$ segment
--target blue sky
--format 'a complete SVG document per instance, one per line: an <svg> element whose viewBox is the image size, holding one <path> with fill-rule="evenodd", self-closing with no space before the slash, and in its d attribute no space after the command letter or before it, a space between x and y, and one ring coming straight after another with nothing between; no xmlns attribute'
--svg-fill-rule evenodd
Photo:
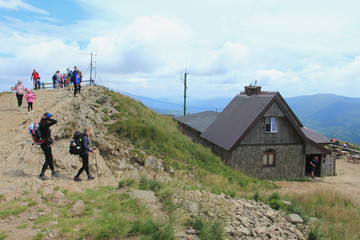
<svg viewBox="0 0 360 240"><path fill-rule="evenodd" d="M15 84L17 79L22 79L26 86L31 86L30 76L33 69L38 71L42 79L49 82L54 72L58 70L65 72L66 68L76 65L85 73L85 78L89 78L90 53L96 53L96 69L97 77L105 86L122 91L152 98L168 98L181 99L183 95L183 84L181 80L186 68L189 73L188 78L188 98L193 99L219 97L232 97L242 91L244 86L256 81L267 91L278 91L285 97L323 93L330 93L359 98L360 82L360 16L357 12L360 8L360 1L350 0L319 0L315 1L261 0L140 0L133 1L115 0L0 0L0 91L9 90L11 85Z"/></svg>

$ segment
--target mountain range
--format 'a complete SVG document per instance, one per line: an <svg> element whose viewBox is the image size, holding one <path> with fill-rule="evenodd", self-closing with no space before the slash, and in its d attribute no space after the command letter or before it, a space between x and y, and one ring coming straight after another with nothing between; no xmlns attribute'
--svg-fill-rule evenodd
<svg viewBox="0 0 360 240"><path fill-rule="evenodd" d="M330 94L315 94L317 95L312 95L293 97L285 99L288 104L304 126L315 130L329 138L335 138L353 143L360 144L360 135L359 131L360 127L360 98L354 98ZM204 111L217 111L221 112L232 99L233 98L220 97L218 98L214 98L195 100L188 100L187 105L186 114L192 113L196 113ZM179 116L184 114L183 102L174 102L168 99L155 100L151 99L136 99L143 103L143 104L159 113L168 115Z"/></svg>

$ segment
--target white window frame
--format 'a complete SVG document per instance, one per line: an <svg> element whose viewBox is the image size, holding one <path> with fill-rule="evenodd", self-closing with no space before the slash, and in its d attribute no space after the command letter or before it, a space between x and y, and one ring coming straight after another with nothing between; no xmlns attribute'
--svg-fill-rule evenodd
<svg viewBox="0 0 360 240"><path fill-rule="evenodd" d="M277 133L278 129L278 118L276 117L265 117L265 133ZM267 125L270 124L270 128L269 132L267 129ZM267 122L270 121L270 123Z"/></svg>

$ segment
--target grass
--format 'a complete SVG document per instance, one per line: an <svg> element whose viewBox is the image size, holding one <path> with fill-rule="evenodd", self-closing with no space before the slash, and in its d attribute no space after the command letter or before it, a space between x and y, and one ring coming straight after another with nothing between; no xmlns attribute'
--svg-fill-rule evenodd
<svg viewBox="0 0 360 240"><path fill-rule="evenodd" d="M140 204L134 199L130 198L128 194L118 192L115 187L104 186L93 189L89 189L82 193L74 193L66 194L66 199L71 203L62 206L48 204L52 209L52 213L41 216L35 221L35 228L46 229L49 227L49 222L57 220L58 224L50 227L57 228L62 238L71 239L120 239L124 238L130 234L134 234L133 228L135 224L135 220L150 218L152 217L145 207ZM72 211L72 205L78 200L83 200L85 207L83 213L77 217ZM54 214L59 215L55 220Z"/></svg>
<svg viewBox="0 0 360 240"><path fill-rule="evenodd" d="M220 240L225 239L225 233L223 227L222 222L217 220L212 221L208 221L204 220L199 217L194 217L189 219L187 223L187 227L191 227L199 231L199 235L200 239L205 240L214 240L212 239Z"/></svg>
<svg viewBox="0 0 360 240"><path fill-rule="evenodd" d="M0 240L3 240L7 238L7 235L5 231L1 231L0 234Z"/></svg>
<svg viewBox="0 0 360 240"><path fill-rule="evenodd" d="M27 208L33 206L37 204L37 203L30 198L26 199L22 199L20 198L15 200L3 203L0 204L0 218L2 219L6 218L10 216L17 216L21 213L27 210Z"/></svg>
<svg viewBox="0 0 360 240"><path fill-rule="evenodd" d="M357 239L360 234L360 210L352 206L352 204L338 193L324 190L310 193L295 194L287 197L293 202L292 206L284 207L284 209L292 213L297 213L307 222L310 217L315 217L319 219L319 221L315 226L311 226L311 232L309 238L314 239Z"/></svg>
<svg viewBox="0 0 360 240"><path fill-rule="evenodd" d="M177 124L169 117L160 115L147 108L141 103L130 98L111 91L106 92L112 97L112 103L119 112L116 121L108 126L108 130L116 139L129 141L137 149L141 149L145 151L147 155L153 155L164 160L165 169L171 166L176 170L185 172L185 174L192 174L194 182L201 183L205 189L217 194L223 192L228 195L235 196L242 190L255 190L259 188L268 189L276 188L276 186L268 181L264 181L249 177L223 164L220 158L214 156L211 150L193 142L178 131Z"/></svg>

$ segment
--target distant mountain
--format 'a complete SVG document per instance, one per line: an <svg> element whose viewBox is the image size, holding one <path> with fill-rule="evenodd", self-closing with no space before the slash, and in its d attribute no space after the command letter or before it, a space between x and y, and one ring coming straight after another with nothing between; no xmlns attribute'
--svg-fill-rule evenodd
<svg viewBox="0 0 360 240"><path fill-rule="evenodd" d="M317 95L293 97L294 98L287 98L286 101L303 124L305 126L315 130L327 137L332 138L338 138L338 139L355 143L360 145L360 98L353 98L329 94L317 94Z"/></svg>
<svg viewBox="0 0 360 240"><path fill-rule="evenodd" d="M316 95L300 96L285 99L286 101L304 126L315 130L329 138L337 138L341 140L360 144L360 98L353 98L329 94L318 94ZM220 97L222 98L215 98L196 100L189 100L187 103L187 114L192 113L196 113L209 110L221 112L232 99L230 98ZM183 103L179 100L176 101L167 99L156 100L150 99L137 99L147 106L162 114L176 116L184 115Z"/></svg>

